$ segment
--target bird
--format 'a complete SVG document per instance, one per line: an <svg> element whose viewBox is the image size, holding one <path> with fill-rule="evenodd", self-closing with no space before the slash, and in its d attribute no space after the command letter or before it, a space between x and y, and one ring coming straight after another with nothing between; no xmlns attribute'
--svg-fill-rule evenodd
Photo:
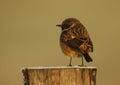
<svg viewBox="0 0 120 85"><path fill-rule="evenodd" d="M68 18L64 20L63 20L62 24L57 24L56 26L60 27L61 29L60 42L60 46L62 51L65 55L70 57L70 60L68 66L72 66L72 59L76 57L80 58L78 57L81 57L82 58L81 63L79 66L85 66L84 63L84 59L85 59L87 63L88 61L88 63L93 61L94 60L90 57L89 53L92 52L93 52L93 44L88 32L86 28L78 19L74 18Z"/></svg>

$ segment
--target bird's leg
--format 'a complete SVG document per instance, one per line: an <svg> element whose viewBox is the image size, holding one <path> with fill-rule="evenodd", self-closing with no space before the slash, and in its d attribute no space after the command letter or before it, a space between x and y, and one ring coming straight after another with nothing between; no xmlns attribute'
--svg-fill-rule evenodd
<svg viewBox="0 0 120 85"><path fill-rule="evenodd" d="M82 55L82 62L81 66L84 66L84 60Z"/></svg>
<svg viewBox="0 0 120 85"><path fill-rule="evenodd" d="M71 65L72 59L72 57L70 57L70 61L68 66L73 66Z"/></svg>
<svg viewBox="0 0 120 85"><path fill-rule="evenodd" d="M82 55L82 64L80 65L77 66L84 66L84 60Z"/></svg>

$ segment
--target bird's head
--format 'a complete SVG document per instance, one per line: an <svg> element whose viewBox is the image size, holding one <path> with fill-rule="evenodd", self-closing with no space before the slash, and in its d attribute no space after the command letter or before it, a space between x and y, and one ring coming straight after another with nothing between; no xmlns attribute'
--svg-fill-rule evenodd
<svg viewBox="0 0 120 85"><path fill-rule="evenodd" d="M62 28L62 30L64 30L74 27L78 22L79 24L79 20L78 20L74 18L67 18L69 19L65 19L62 23L63 24L57 25L55 25Z"/></svg>

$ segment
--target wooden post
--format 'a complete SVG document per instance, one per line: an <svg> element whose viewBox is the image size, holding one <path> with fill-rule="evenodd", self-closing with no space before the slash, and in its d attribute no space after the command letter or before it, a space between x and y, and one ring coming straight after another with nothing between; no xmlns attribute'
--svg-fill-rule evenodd
<svg viewBox="0 0 120 85"><path fill-rule="evenodd" d="M24 85L96 85L96 75L97 69L94 67L83 67L75 66L69 67L65 66L63 67L33 67L25 68L22 70L24 77L24 81L25 81Z"/></svg>

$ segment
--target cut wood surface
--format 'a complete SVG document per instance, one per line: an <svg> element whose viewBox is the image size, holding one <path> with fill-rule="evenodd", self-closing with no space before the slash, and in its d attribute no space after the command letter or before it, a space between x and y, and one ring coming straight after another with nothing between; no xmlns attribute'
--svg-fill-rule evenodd
<svg viewBox="0 0 120 85"><path fill-rule="evenodd" d="M27 85L96 85L96 75L97 69L94 67L84 67L74 66L70 67L68 66L64 66L62 67L33 67L23 68L22 70L24 78L24 84Z"/></svg>

